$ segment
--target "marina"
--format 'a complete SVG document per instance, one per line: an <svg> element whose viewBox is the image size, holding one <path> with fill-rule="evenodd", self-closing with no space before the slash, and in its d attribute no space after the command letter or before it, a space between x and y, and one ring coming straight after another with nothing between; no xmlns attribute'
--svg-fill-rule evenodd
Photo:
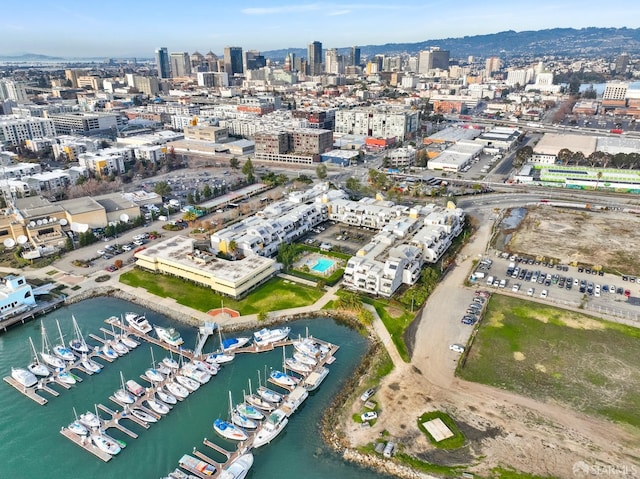
<svg viewBox="0 0 640 479"><path fill-rule="evenodd" d="M92 377L90 387L73 387L43 408L30 408L26 423L15 421L7 431L13 430L20 438L25 437L24 453L32 449L31 443L45 448L43 441L51 442L52 434L61 434L61 425L65 430L72 419L68 413L74 405L80 411L93 410L95 402L115 412L115 417L98 407L104 433L118 440L127 441L127 447L105 468L98 466L105 462L97 456L103 451L87 442L86 446L88 454L80 451L83 440L53 441L56 450L61 450L66 459L53 469L60 474L69 467L79 467L97 478L132 475L134 470L143 477L163 477L175 469L182 454L198 457L192 453L193 445L201 444L196 450L223 467L215 466L217 471L224 470L244 447L251 449L251 437L237 445L218 438L213 432L212 422L217 417L228 419L228 389L232 390L234 403L241 402L248 379L252 379L257 387L256 371L282 369L282 348L263 347L257 355L251 345L237 355L231 365L222 367L217 377L210 379L214 386L203 385L207 390L201 394L191 394L155 423L140 421L131 414L132 404L126 414L124 404L109 399L121 385L120 370L125 380L133 379L146 389L154 386L139 377L151 363L149 348L144 346L113 362L119 366L113 369L109 363L98 358L105 366L99 377ZM291 417L287 426L267 447L260 447L253 467L262 475L266 455L285 453L281 449L294 440L298 445L301 440L295 438L309 427L315 428L318 420L315 416L326 406L326 397L334 394L338 383L333 372L344 370L343 360L354 356L349 345L346 358L341 354L327 381L314 397ZM87 308L73 310L84 332L92 331L98 336L102 336L101 326L108 331L112 328L103 318L87 319ZM22 336L14 329L11 334L24 339L12 340L12 346L23 344L22 353L18 354L11 348L13 366L26 365L30 356L27 334L34 334L26 329ZM26 405L15 397L17 389L6 387L0 394L4 407L15 418L13 403L24 409ZM196 344L195 329L183 327L179 329L187 346ZM22 471L11 457L8 462L0 466L0 472ZM71 314L64 313L60 321L65 335L70 334ZM159 350L154 343L156 360L162 361L164 351L169 358L171 346L161 346ZM38 469L42 475L46 469L30 463L25 474L31 477ZM331 322L313 332L321 337L334 326ZM134 439L113 424L111 420L140 437ZM342 461L332 454L329 462L343 468ZM287 391L269 384L274 392L287 397ZM158 316L147 312L147 317L153 325L158 321ZM5 372L10 358L6 355L0 361ZM304 323L294 328L295 334L304 333ZM189 360L185 355L182 359L174 350L173 357L180 362ZM37 437L32 437L30 430L44 429ZM216 339L214 348L208 342L204 350L209 351L219 346ZM149 343L138 336L131 336L142 345ZM102 302L119 303L111 299L98 299ZM365 345L355 333L351 338ZM125 303L122 311L134 310ZM313 440L318 441L318 433L312 433ZM217 447L211 447L204 442L204 438ZM150 460L140 461L141 453ZM332 343L340 341L341 337L334 337ZM37 329L38 323L34 323L30 330ZM167 434L172 438L169 444L166 440ZM338 329L350 334L345 327ZM145 406L143 398L137 403ZM228 455L221 454L220 449L224 449ZM116 327L115 332L120 334L122 330ZM112 338L113 334L107 334L105 339ZM292 352L287 344L288 356ZM97 312L107 308L95 308ZM65 437L75 434L70 431ZM161 400L157 392L154 397Z"/></svg>

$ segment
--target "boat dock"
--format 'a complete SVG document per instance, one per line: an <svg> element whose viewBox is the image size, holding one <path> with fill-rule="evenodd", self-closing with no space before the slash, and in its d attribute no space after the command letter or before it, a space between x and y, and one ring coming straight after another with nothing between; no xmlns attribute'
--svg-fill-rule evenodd
<svg viewBox="0 0 640 479"><path fill-rule="evenodd" d="M67 428L62 427L60 431L61 434L76 444L92 454L93 454L105 462L108 462L113 456L101 450L95 446L89 437L85 436L80 436L74 433Z"/></svg>

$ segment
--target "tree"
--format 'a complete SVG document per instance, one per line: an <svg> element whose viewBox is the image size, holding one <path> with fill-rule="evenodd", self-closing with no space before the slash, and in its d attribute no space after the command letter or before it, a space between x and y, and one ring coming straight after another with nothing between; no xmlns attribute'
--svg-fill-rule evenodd
<svg viewBox="0 0 640 479"><path fill-rule="evenodd" d="M316 174L318 178L318 179L323 180L327 178L327 169L326 165L322 164L321 164L316 167Z"/></svg>
<svg viewBox="0 0 640 479"><path fill-rule="evenodd" d="M602 179L603 173L600 171L598 171L597 174L597 181L595 186L595 190L597 190L599 185L600 180Z"/></svg>
<svg viewBox="0 0 640 479"><path fill-rule="evenodd" d="M205 186L203 188L202 194L205 199L207 199L211 198L212 194L212 191L209 185L210 184L205 184Z"/></svg>
<svg viewBox="0 0 640 479"><path fill-rule="evenodd" d="M566 148L564 148L559 151L557 155L557 159L565 166L568 164L571 159L573 155L572 151Z"/></svg>
<svg viewBox="0 0 640 479"><path fill-rule="evenodd" d="M228 250L231 255L234 256L238 249L238 246L236 241L235 240L231 240L228 245Z"/></svg>
<svg viewBox="0 0 640 479"><path fill-rule="evenodd" d="M195 204L199 204L201 200L201 194L199 190L197 189L196 188L194 196Z"/></svg>
<svg viewBox="0 0 640 479"><path fill-rule="evenodd" d="M232 169L236 170L240 167L240 163L238 159L236 157L232 157L230 160L229 164Z"/></svg>
<svg viewBox="0 0 640 479"><path fill-rule="evenodd" d="M282 264L284 269L287 270L290 268L295 261L299 252L299 246L295 244L282 243L278 250L277 257L277 261Z"/></svg>
<svg viewBox="0 0 640 479"><path fill-rule="evenodd" d="M257 319L259 322L263 322L267 320L268 318L268 312L264 310L262 310L258 313L257 318Z"/></svg>
<svg viewBox="0 0 640 479"><path fill-rule="evenodd" d="M346 180L345 185L346 188L352 191L360 191L362 185L358 179L353 177L351 177Z"/></svg>
<svg viewBox="0 0 640 479"><path fill-rule="evenodd" d="M242 172L245 176L246 174L247 182L252 184L255 180L254 172L254 168L250 158L248 158L242 168Z"/></svg>
<svg viewBox="0 0 640 479"><path fill-rule="evenodd" d="M533 151L532 147L527 145L517 150L513 162L513 167L519 167L523 165L527 161L532 157Z"/></svg>
<svg viewBox="0 0 640 479"><path fill-rule="evenodd" d="M123 265L123 261L119 259L118 259L114 261L114 267L117 269L121 269Z"/></svg>
<svg viewBox="0 0 640 479"><path fill-rule="evenodd" d="M182 218L184 221L191 222L196 220L197 218L197 214L193 211L188 211L186 212L185 212Z"/></svg>
<svg viewBox="0 0 640 479"><path fill-rule="evenodd" d="M187 203L191 205L195 204L194 197L192 193L190 191L187 195L186 199Z"/></svg>
<svg viewBox="0 0 640 479"><path fill-rule="evenodd" d="M157 183L156 184L154 188L154 192L164 198L170 195L172 190L171 186L166 182L165 181L161 181Z"/></svg>

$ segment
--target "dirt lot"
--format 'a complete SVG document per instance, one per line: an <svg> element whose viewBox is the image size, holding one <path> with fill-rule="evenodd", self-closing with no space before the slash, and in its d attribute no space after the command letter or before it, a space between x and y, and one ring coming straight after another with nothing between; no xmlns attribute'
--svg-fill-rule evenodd
<svg viewBox="0 0 640 479"><path fill-rule="evenodd" d="M602 266L608 271L640 276L640 258L633 253L640 248L640 218L631 214L614 211L582 211L548 207L530 208L525 218L514 233L506 249L510 252L556 259L565 264L573 262L590 266Z"/></svg>

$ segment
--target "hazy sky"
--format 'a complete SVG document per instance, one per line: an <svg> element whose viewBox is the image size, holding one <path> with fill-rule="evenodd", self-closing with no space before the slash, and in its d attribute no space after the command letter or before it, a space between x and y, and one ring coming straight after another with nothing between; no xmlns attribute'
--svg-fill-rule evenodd
<svg viewBox="0 0 640 479"><path fill-rule="evenodd" d="M22 0L0 7L0 54L12 55L26 52L62 56L152 57L156 48L166 46L169 51L206 52L222 53L224 46L236 46L263 51L284 48L305 48L310 41L319 40L325 48L377 44L407 42L501 32L505 30L535 30L558 27L623 27L636 28L640 26L640 3L636 0L620 0L611 3L588 0L459 0L394 0L369 0L362 2L319 2L271 0L254 1L196 0L171 1L123 0L100 1L90 0Z"/></svg>

